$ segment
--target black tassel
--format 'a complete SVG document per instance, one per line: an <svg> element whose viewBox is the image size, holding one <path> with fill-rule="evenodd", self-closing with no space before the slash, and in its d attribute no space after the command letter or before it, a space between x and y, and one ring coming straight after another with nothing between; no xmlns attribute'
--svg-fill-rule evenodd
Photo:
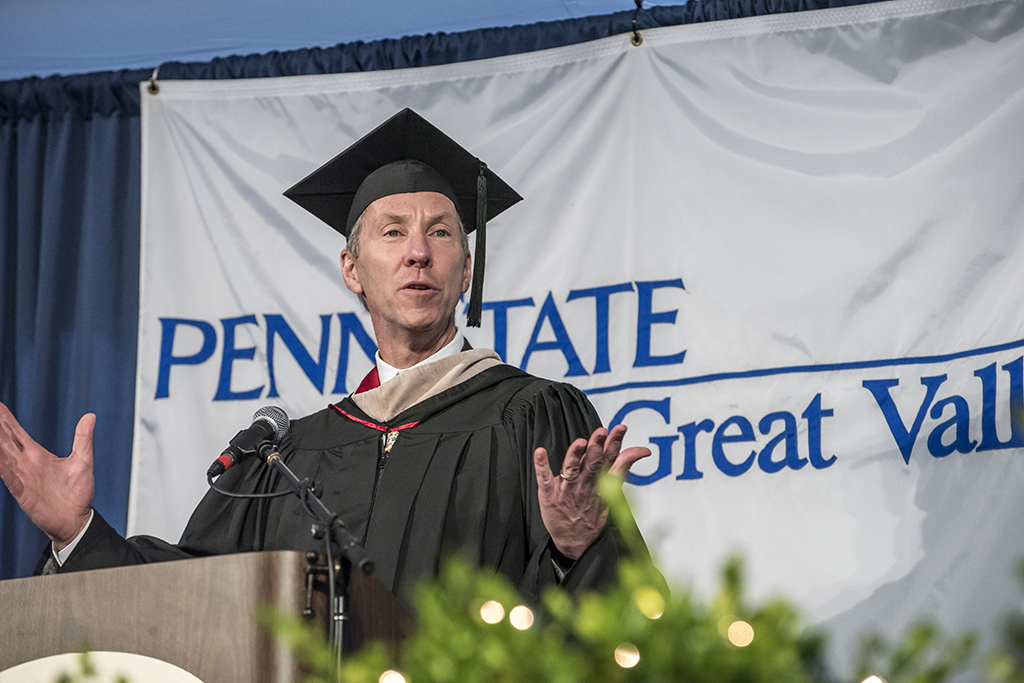
<svg viewBox="0 0 1024 683"><path fill-rule="evenodd" d="M480 327L481 322L484 273L485 263L487 202L487 180L486 176L487 166L482 160L479 165L479 172L477 180L476 225L476 245L475 249L472 288L467 319L467 327Z"/></svg>

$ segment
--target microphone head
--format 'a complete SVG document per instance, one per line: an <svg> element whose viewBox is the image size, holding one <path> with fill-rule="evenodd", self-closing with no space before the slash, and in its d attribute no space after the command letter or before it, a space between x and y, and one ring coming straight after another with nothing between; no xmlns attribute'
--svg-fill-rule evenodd
<svg viewBox="0 0 1024 683"><path fill-rule="evenodd" d="M288 432L290 425L290 421L284 410L276 406L266 406L256 411L253 417L253 422L262 420L272 425L275 434L271 440L276 447L281 442Z"/></svg>

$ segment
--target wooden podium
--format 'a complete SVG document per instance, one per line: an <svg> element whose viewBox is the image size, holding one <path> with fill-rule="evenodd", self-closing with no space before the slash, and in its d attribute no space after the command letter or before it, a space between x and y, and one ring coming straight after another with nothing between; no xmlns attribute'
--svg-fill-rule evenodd
<svg viewBox="0 0 1024 683"><path fill-rule="evenodd" d="M296 550L231 555L0 581L0 670L47 656L78 651L86 642L91 650L136 653L169 662L210 683L266 683L298 681L298 665L255 618L258 606L267 604L298 617L306 604L306 556ZM412 620L407 612L376 579L353 572L349 593L348 639L355 649L370 640L399 643L411 630ZM326 627L329 616L326 596L319 592L314 619Z"/></svg>

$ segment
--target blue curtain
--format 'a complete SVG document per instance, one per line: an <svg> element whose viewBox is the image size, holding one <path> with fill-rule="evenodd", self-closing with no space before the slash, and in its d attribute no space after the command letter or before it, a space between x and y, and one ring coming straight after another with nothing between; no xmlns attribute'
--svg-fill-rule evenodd
<svg viewBox="0 0 1024 683"><path fill-rule="evenodd" d="M137 103L133 109L109 95L125 86L117 77L99 75L62 81L54 78L30 88L15 82L23 96L14 104L5 98L0 121L0 347L0 397L34 438L54 453L69 454L77 419L86 412L95 411L100 422L96 435L96 504L125 520L132 431L137 314L140 131ZM6 490L0 502L0 578L30 574L46 539L19 510Z"/></svg>
<svg viewBox="0 0 1024 683"><path fill-rule="evenodd" d="M133 426L138 294L140 185L140 132L138 83L151 77L148 69L0 82L0 399L39 443L61 456L70 452L77 419L86 412L96 412L94 506L123 534L126 524ZM856 4L873 0L693 0L685 5L516 27L414 37L192 63L161 64L160 79L206 79L291 76L427 66L494 57L568 45L632 31L656 27ZM0 495L0 579L30 575L47 542L4 489Z"/></svg>

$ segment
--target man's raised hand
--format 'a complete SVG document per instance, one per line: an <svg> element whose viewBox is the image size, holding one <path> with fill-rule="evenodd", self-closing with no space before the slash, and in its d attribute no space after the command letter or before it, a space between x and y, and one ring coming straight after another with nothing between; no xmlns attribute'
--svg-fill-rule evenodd
<svg viewBox="0 0 1024 683"><path fill-rule="evenodd" d="M577 559L597 537L606 523L607 512L596 490L597 477L604 468L623 479L636 461L651 454L650 448L634 447L621 450L622 441L627 429L624 425L617 425L610 433L604 428L597 429L588 440L578 439L569 446L558 475L552 474L545 448L537 448L534 453L534 460L542 519L557 549L567 557Z"/></svg>
<svg viewBox="0 0 1024 683"><path fill-rule="evenodd" d="M85 414L77 424L71 456L60 458L46 450L32 439L19 424L6 406L0 403L0 476L15 499L28 516L54 543L58 550L70 543L84 527L89 518L94 490L93 459L93 431L96 419L94 414Z"/></svg>

